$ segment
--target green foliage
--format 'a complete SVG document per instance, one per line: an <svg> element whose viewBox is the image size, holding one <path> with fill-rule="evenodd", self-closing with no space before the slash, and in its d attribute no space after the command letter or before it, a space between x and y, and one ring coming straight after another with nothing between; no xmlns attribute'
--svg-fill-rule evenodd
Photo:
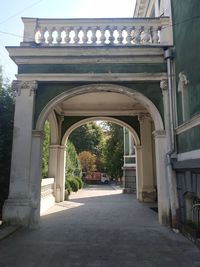
<svg viewBox="0 0 200 267"><path fill-rule="evenodd" d="M71 188L73 192L77 192L79 189L79 184L77 180L78 179L72 178L68 178L67 180L70 185Z"/></svg>
<svg viewBox="0 0 200 267"><path fill-rule="evenodd" d="M73 178L76 179L79 185L79 189L82 189L84 185L84 184L81 178L76 176Z"/></svg>
<svg viewBox="0 0 200 267"><path fill-rule="evenodd" d="M66 179L65 182L65 189L66 191L67 189L69 196L72 191L72 189L70 183L68 179Z"/></svg>
<svg viewBox="0 0 200 267"><path fill-rule="evenodd" d="M9 83L4 83L3 80L2 70L0 67L0 210L3 203L6 198L7 198L9 189L10 166L11 162L12 140L13 131L14 113L15 97L15 93L12 89Z"/></svg>
<svg viewBox="0 0 200 267"><path fill-rule="evenodd" d="M75 176L81 177L82 175L82 171L80 162L75 148L73 144L73 143L68 140L67 145L66 162L66 177Z"/></svg>
<svg viewBox="0 0 200 267"><path fill-rule="evenodd" d="M74 145L78 154L82 152L83 151L89 151L93 154L97 155L97 157L100 153L100 146L103 134L103 131L101 127L94 122L89 122L91 123L87 123L76 129L72 132L69 138L69 139Z"/></svg>
<svg viewBox="0 0 200 267"><path fill-rule="evenodd" d="M48 121L46 121L44 127L44 132L43 143L43 147L42 164L42 176L44 177L48 177L48 170L49 154L50 137L50 126Z"/></svg>
<svg viewBox="0 0 200 267"><path fill-rule="evenodd" d="M105 143L103 154L103 161L104 171L109 174L112 178L118 179L118 178L122 177L123 171L122 173L123 161L124 150L123 137L123 128L120 126L116 124L106 122L107 128L107 137Z"/></svg>

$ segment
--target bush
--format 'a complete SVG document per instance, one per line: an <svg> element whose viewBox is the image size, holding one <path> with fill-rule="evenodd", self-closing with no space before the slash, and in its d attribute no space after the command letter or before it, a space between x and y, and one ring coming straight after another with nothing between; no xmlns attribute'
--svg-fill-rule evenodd
<svg viewBox="0 0 200 267"><path fill-rule="evenodd" d="M76 179L79 185L79 189L82 189L84 185L84 184L81 178L77 176L75 176L74 179Z"/></svg>
<svg viewBox="0 0 200 267"><path fill-rule="evenodd" d="M66 191L67 189L69 196L72 191L72 189L69 181L67 180L65 180L65 189Z"/></svg>
<svg viewBox="0 0 200 267"><path fill-rule="evenodd" d="M79 184L77 180L74 178L68 178L67 181L68 181L73 192L77 192L79 188Z"/></svg>

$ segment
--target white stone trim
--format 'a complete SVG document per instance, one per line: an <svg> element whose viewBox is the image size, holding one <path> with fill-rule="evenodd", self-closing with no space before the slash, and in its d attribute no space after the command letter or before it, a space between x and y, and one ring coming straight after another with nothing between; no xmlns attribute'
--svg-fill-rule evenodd
<svg viewBox="0 0 200 267"><path fill-rule="evenodd" d="M73 57L69 58L62 56L64 57L52 57L51 55L48 57L42 57L44 56L38 57L23 57L15 58L15 63L19 65L20 64L109 64L107 63L114 64L124 64L128 63L135 64L155 64L164 63L164 60L163 55L156 55L148 56L150 55L145 55L145 57L138 55L139 56L134 56L130 55L130 56L117 57L117 55L110 58L105 56L99 57L97 56L92 58L90 57Z"/></svg>
<svg viewBox="0 0 200 267"><path fill-rule="evenodd" d="M60 82L67 81L77 81L94 82L99 81L108 82L124 81L122 82L143 81L159 81L166 78L168 74L164 73L124 73L126 74L118 73L87 73L83 74L67 73L61 73L55 74L45 73L43 74L39 73L36 73L32 74L20 74L16 75L17 79L18 79L22 81L30 81L34 79L38 81L56 81Z"/></svg>
<svg viewBox="0 0 200 267"><path fill-rule="evenodd" d="M29 57L31 61L32 57L39 57L37 58L46 57L54 57L59 58L68 57L75 58L73 57L80 58L84 58L92 56L95 57L109 56L110 57L114 56L117 57L121 57L140 56L150 57L159 56L163 56L163 48L155 46L156 47L138 47L127 47L123 46L113 47L59 47L24 47L15 46L11 47L7 47L8 52L10 57L15 58L24 58Z"/></svg>
<svg viewBox="0 0 200 267"><path fill-rule="evenodd" d="M146 110L145 109L137 110L97 110L99 111L91 110L83 110L80 109L76 110L62 111L62 114L65 116L80 116L80 113L83 116L107 116L109 112L109 116L136 116L142 112L143 114Z"/></svg>
<svg viewBox="0 0 200 267"><path fill-rule="evenodd" d="M128 124L118 119L113 118L109 117L94 117L90 118L84 119L74 124L69 128L68 129L64 135L62 139L62 145L65 146L67 141L67 139L72 132L77 128L85 124L86 123L96 120L100 120L112 122L117 124L128 129L131 133L133 135L134 141L136 145L140 145L140 140L138 135L134 129Z"/></svg>
<svg viewBox="0 0 200 267"><path fill-rule="evenodd" d="M179 134L184 132L196 126L200 125L200 114L199 114L197 115L196 115L193 117L188 121L179 126L174 130L176 130L176 134Z"/></svg>
<svg viewBox="0 0 200 267"><path fill-rule="evenodd" d="M178 161L189 160L195 159L199 159L200 157L200 149L196 150L195 150L187 152L177 154L177 157Z"/></svg>

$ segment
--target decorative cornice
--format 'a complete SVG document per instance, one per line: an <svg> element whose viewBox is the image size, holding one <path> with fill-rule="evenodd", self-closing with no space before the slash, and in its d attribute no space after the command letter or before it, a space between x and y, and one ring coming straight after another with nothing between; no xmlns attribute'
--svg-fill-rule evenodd
<svg viewBox="0 0 200 267"><path fill-rule="evenodd" d="M72 81L100 82L99 81L107 82L128 81L126 82L137 81L158 81L158 82L167 76L167 74L165 73L86 73L84 74L70 73L65 74L63 73L52 74L48 73L40 74L42 73L37 73L33 74L20 74L16 75L17 78L24 81L30 81L36 79L34 80L41 81L55 81L59 82Z"/></svg>
<svg viewBox="0 0 200 267"><path fill-rule="evenodd" d="M21 91L24 90L28 90L29 92L29 96L31 96L34 92L34 95L37 89L38 85L37 81L34 80L30 81L14 80L12 83L12 88L16 91L18 96L22 95L21 94Z"/></svg>

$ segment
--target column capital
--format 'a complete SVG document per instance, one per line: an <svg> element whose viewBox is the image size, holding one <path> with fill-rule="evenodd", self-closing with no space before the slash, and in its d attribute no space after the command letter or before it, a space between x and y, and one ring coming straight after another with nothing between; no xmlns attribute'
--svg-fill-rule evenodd
<svg viewBox="0 0 200 267"><path fill-rule="evenodd" d="M151 117L152 116L148 113L139 113L138 115L138 119L141 123L142 122L145 120L152 120Z"/></svg>
<svg viewBox="0 0 200 267"><path fill-rule="evenodd" d="M29 90L29 96L30 96L36 92L38 86L38 82L36 81L28 81L14 80L12 83L12 88L16 91L18 96L20 96L23 89L28 90Z"/></svg>
<svg viewBox="0 0 200 267"><path fill-rule="evenodd" d="M168 90L168 80L166 79L162 79L160 82L160 87L162 90L163 91Z"/></svg>
<svg viewBox="0 0 200 267"><path fill-rule="evenodd" d="M154 138L166 138L166 131L164 130L156 130L152 132L154 133L153 134Z"/></svg>
<svg viewBox="0 0 200 267"><path fill-rule="evenodd" d="M35 137L43 137L44 131L42 130L32 130L32 136Z"/></svg>

